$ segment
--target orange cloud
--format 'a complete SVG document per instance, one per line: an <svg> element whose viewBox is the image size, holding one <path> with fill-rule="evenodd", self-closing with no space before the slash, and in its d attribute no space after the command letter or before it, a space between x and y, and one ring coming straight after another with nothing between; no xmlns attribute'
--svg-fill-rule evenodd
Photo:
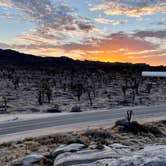
<svg viewBox="0 0 166 166"><path fill-rule="evenodd" d="M121 32L109 35L102 38L101 37L95 38L93 37L85 40L79 43L72 42L65 44L53 44L50 42L44 42L40 41L29 44L11 45L0 43L0 47L3 47L17 50L22 52L45 56L66 56L70 57L74 59L78 59L85 60L85 59L97 61L112 62L121 62L144 63L148 63L152 65L165 65L166 59L166 45L163 43L159 44L152 43L149 41L147 41L143 38L138 37L138 32L129 35Z"/></svg>

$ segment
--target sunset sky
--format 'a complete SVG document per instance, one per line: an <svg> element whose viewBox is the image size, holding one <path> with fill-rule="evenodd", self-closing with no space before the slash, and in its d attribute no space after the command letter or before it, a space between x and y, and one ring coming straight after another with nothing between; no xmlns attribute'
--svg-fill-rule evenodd
<svg viewBox="0 0 166 166"><path fill-rule="evenodd" d="M166 0L0 0L0 48L5 49L13 49L21 52L44 56L67 56L76 59L81 59L96 60L110 62L118 62L147 63L153 65L166 65Z"/></svg>

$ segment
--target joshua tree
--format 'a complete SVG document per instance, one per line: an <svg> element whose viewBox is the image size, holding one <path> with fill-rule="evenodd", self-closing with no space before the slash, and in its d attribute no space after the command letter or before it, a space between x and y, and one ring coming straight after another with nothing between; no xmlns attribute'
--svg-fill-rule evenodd
<svg viewBox="0 0 166 166"><path fill-rule="evenodd" d="M133 111L132 110L128 110L130 111L127 111L127 120L129 124L131 123L132 115L133 115Z"/></svg>
<svg viewBox="0 0 166 166"><path fill-rule="evenodd" d="M84 88L82 84L80 83L75 84L73 87L72 85L72 90L76 95L79 102L80 100L80 99L84 91Z"/></svg>
<svg viewBox="0 0 166 166"><path fill-rule="evenodd" d="M88 98L90 102L91 107L93 104L92 95L91 97L91 92L92 92L90 87L86 88L86 93L87 91Z"/></svg>
<svg viewBox="0 0 166 166"><path fill-rule="evenodd" d="M152 83L148 83L146 86L147 93L151 94L150 93L152 88Z"/></svg>
<svg viewBox="0 0 166 166"><path fill-rule="evenodd" d="M45 92L47 97L48 103L50 103L52 98L52 91L50 87L48 86L47 85L46 91L47 92Z"/></svg>
<svg viewBox="0 0 166 166"><path fill-rule="evenodd" d="M42 105L43 103L43 94L42 90L39 90L38 93L38 97L37 95L39 105Z"/></svg>
<svg viewBox="0 0 166 166"><path fill-rule="evenodd" d="M67 85L65 84L67 83L63 83L63 91L66 92Z"/></svg>
<svg viewBox="0 0 166 166"><path fill-rule="evenodd" d="M126 93L127 87L123 85L121 88L123 93L124 99L126 97Z"/></svg>
<svg viewBox="0 0 166 166"><path fill-rule="evenodd" d="M16 90L19 86L20 79L19 76L17 76L13 78L14 89L15 88Z"/></svg>
<svg viewBox="0 0 166 166"><path fill-rule="evenodd" d="M47 79L45 80L41 80L41 82L39 83L41 83L38 89L38 95L37 93L38 102L41 106L43 103L47 101L49 104L51 102L52 96L52 90L49 83ZM46 101L45 100L46 97Z"/></svg>
<svg viewBox="0 0 166 166"><path fill-rule="evenodd" d="M4 111L7 112L7 99L4 95L3 97L4 105Z"/></svg>
<svg viewBox="0 0 166 166"><path fill-rule="evenodd" d="M135 100L135 94L136 94L134 90L132 92L132 101L134 104Z"/></svg>

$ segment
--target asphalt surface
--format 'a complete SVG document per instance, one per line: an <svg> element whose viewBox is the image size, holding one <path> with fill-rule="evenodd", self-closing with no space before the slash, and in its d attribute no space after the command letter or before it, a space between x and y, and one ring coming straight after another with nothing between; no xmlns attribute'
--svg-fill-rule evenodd
<svg viewBox="0 0 166 166"><path fill-rule="evenodd" d="M34 119L22 121L16 121L10 122L0 123L0 137L2 136L14 134L29 131L34 131L38 129L46 129L50 127L63 126L68 127L68 125L72 125L71 124L77 128L77 124L83 123L81 124L83 125L87 123L92 123L100 121L110 121L110 122L116 119L120 119L125 117L127 109L128 110L133 110L134 112L134 118L138 119L147 118L166 117L166 105L157 105L159 106L142 107L138 107L124 108L107 110L99 111L86 112L78 113L74 113L62 115L58 115L58 116L53 114L53 116L44 118Z"/></svg>

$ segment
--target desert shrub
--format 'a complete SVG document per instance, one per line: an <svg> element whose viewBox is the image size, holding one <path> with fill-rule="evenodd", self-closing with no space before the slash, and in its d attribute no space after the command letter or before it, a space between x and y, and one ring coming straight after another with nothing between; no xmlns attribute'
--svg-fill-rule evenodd
<svg viewBox="0 0 166 166"><path fill-rule="evenodd" d="M66 137L64 135L60 135L56 134L51 137L54 143L64 143L66 141L64 141Z"/></svg>
<svg viewBox="0 0 166 166"><path fill-rule="evenodd" d="M38 142L40 143L38 144L45 145L50 145L56 143L54 139L55 138L48 138L50 137L44 138L45 137L41 138Z"/></svg>
<svg viewBox="0 0 166 166"><path fill-rule="evenodd" d="M35 112L40 112L40 109L34 108L30 108L29 110L34 113Z"/></svg>
<svg viewBox="0 0 166 166"><path fill-rule="evenodd" d="M149 132L156 136L159 136L164 134L156 127L154 126L146 126Z"/></svg>
<svg viewBox="0 0 166 166"><path fill-rule="evenodd" d="M81 108L79 107L81 106L74 106L71 108L71 112L82 112Z"/></svg>
<svg viewBox="0 0 166 166"><path fill-rule="evenodd" d="M161 123L165 125L166 125L166 120L162 120Z"/></svg>
<svg viewBox="0 0 166 166"><path fill-rule="evenodd" d="M48 109L47 112L50 113L61 113L62 111L58 109L54 108L50 108L52 109Z"/></svg>
<svg viewBox="0 0 166 166"><path fill-rule="evenodd" d="M104 148L104 144L103 144L99 141L98 143L97 141L96 149L103 150Z"/></svg>
<svg viewBox="0 0 166 166"><path fill-rule="evenodd" d="M25 138L24 141L27 142L25 141L29 142L27 141L32 141L36 140L32 137L27 137L29 138Z"/></svg>
<svg viewBox="0 0 166 166"><path fill-rule="evenodd" d="M4 142L0 144L0 148L7 147L8 147L12 146L12 142Z"/></svg>
<svg viewBox="0 0 166 166"><path fill-rule="evenodd" d="M120 119L122 120L117 120L115 123L114 127L115 127L119 126L126 127L130 124L129 123L126 119Z"/></svg>
<svg viewBox="0 0 166 166"><path fill-rule="evenodd" d="M56 104L53 108L47 110L48 113L61 113L62 112L59 107L60 106Z"/></svg>
<svg viewBox="0 0 166 166"><path fill-rule="evenodd" d="M140 124L136 121L134 121L132 122L127 125L123 126L123 128L120 128L124 131L130 132L134 134L145 133L150 133L156 136L161 135L162 135L162 132L156 127L148 125L144 125Z"/></svg>
<svg viewBox="0 0 166 166"><path fill-rule="evenodd" d="M112 138L112 134L108 131L104 131L94 130L89 130L85 132L85 135L88 137L96 140L97 139L108 139Z"/></svg>
<svg viewBox="0 0 166 166"><path fill-rule="evenodd" d="M75 135L75 136L68 134L54 134L56 135L48 136L43 136L36 138L36 140L35 141L40 143L42 145L57 144L66 144L77 143L81 143L87 146L91 143L90 142L88 138L83 136Z"/></svg>
<svg viewBox="0 0 166 166"><path fill-rule="evenodd" d="M132 122L123 128L124 130L125 131L130 132L134 134L143 133L147 133L148 132L146 128L142 125L137 122L138 121L134 121Z"/></svg>

